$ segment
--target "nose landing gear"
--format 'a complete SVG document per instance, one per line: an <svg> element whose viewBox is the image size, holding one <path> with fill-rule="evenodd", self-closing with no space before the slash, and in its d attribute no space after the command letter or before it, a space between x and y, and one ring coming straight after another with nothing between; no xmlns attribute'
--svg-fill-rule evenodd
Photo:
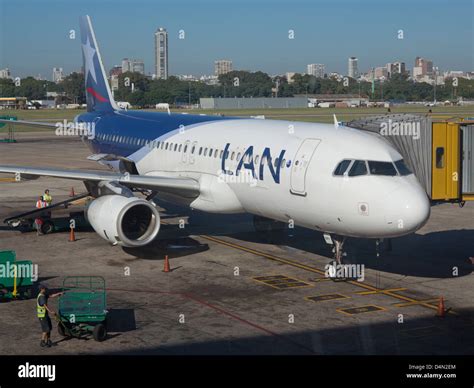
<svg viewBox="0 0 474 388"><path fill-rule="evenodd" d="M346 238L345 236L335 235L332 236L326 233L325 232L324 237L324 238L327 244L334 245L333 250L332 250L334 255L333 256L334 259L336 264L341 265L343 264L343 257L347 255L346 254L343 249Z"/></svg>

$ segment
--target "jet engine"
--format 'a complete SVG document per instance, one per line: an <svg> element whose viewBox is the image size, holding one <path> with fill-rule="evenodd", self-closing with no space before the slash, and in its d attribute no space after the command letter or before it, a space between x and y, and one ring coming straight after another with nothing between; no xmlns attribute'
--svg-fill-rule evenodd
<svg viewBox="0 0 474 388"><path fill-rule="evenodd" d="M101 237L115 245L116 244L127 247L139 247L144 246L153 241L160 229L160 218L159 213L153 204L141 198L118 195L113 194L100 196L89 203L85 210L86 218L94 229Z"/></svg>

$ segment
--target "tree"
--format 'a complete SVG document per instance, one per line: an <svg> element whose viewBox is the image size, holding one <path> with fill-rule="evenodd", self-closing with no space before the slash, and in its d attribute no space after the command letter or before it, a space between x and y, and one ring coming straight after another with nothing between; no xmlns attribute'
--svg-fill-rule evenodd
<svg viewBox="0 0 474 388"><path fill-rule="evenodd" d="M85 89L85 82L83 74L74 72L69 75L59 84L60 88L61 89L57 91L64 91L64 92L69 100L79 104L82 104L86 102Z"/></svg>

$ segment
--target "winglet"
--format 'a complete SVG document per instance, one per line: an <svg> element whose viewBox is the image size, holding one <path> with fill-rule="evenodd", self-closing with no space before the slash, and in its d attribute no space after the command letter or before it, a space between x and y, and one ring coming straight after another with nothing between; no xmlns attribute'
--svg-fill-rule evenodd
<svg viewBox="0 0 474 388"><path fill-rule="evenodd" d="M104 112L109 111L120 110L112 96L104 68L91 21L89 16L83 16L80 18L81 40L83 58L85 82L85 88L87 107L87 111L100 111Z"/></svg>

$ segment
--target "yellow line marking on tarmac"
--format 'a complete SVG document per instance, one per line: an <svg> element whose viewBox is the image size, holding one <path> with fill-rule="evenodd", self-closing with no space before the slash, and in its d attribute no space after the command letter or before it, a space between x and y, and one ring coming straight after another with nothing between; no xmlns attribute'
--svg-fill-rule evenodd
<svg viewBox="0 0 474 388"><path fill-rule="evenodd" d="M329 294L312 296L308 296L303 299L305 299L317 303L315 302L320 302L337 300L346 299L350 299L350 297L342 294L336 293L332 293L334 294Z"/></svg>
<svg viewBox="0 0 474 388"><path fill-rule="evenodd" d="M380 293L389 291L390 292L404 291L408 289L405 288L395 288L391 289L382 289L374 291L364 291L356 292L356 294L361 295L372 295Z"/></svg>
<svg viewBox="0 0 474 388"><path fill-rule="evenodd" d="M406 307L414 305L417 305L421 303L431 303L436 302L440 299L436 298L430 298L432 299L427 299L425 300L412 302L402 303L397 303L393 305L396 307ZM437 309L437 306L433 306L433 307Z"/></svg>
<svg viewBox="0 0 474 388"><path fill-rule="evenodd" d="M0 178L0 182L15 182L18 181L14 178Z"/></svg>
<svg viewBox="0 0 474 388"><path fill-rule="evenodd" d="M325 276L325 271L303 264L287 259L279 257L263 252L250 248L249 248L210 236L206 235L198 235L198 236L213 242L246 252L269 259L270 260L282 263ZM355 281L349 281L345 282L370 291L378 291L379 294L383 294L406 302L411 302L430 309L437 310L437 307L423 301L417 300L413 298L395 293L389 290L381 290L371 285ZM457 315L454 311L450 310L448 313Z"/></svg>
<svg viewBox="0 0 474 388"><path fill-rule="evenodd" d="M282 275L273 275L271 276L263 276L253 277L252 279L256 281L280 290L284 289L310 287L312 287L312 285L304 281L295 278ZM302 285L293 285L300 283Z"/></svg>
<svg viewBox="0 0 474 388"><path fill-rule="evenodd" d="M335 310L337 311L344 314L351 316L364 313L383 311L385 311L388 309L379 306L373 305L367 305L363 306L360 306L351 308L337 309Z"/></svg>

